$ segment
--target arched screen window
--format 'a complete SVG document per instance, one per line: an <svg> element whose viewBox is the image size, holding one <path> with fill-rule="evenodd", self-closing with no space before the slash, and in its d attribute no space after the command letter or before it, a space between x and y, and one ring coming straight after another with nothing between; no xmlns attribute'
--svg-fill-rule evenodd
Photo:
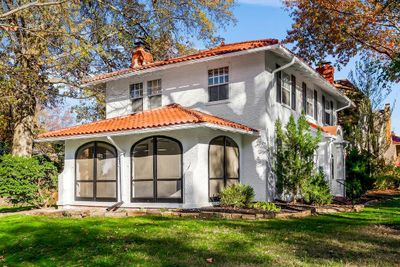
<svg viewBox="0 0 400 267"><path fill-rule="evenodd" d="M231 138L224 136L219 137L215 138L210 142L209 149L209 197L211 201L216 201L222 188L231 184L238 183L239 181L239 149L237 145Z"/></svg>
<svg viewBox="0 0 400 267"><path fill-rule="evenodd" d="M117 201L117 151L112 145L102 142L90 142L82 146L77 150L76 157L75 195L75 200L104 201Z"/></svg>
<svg viewBox="0 0 400 267"><path fill-rule="evenodd" d="M132 202L177 202L181 203L183 199L182 182L182 150L180 142L172 138L157 136L153 136L140 141L133 146L131 151L132 163L132 185L131 190L132 198Z"/></svg>

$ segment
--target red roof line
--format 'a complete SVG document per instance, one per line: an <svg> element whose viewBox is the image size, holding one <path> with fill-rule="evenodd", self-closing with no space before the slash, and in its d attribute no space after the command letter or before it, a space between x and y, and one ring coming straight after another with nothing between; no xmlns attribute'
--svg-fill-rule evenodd
<svg viewBox="0 0 400 267"><path fill-rule="evenodd" d="M166 126L187 124L206 123L252 132L257 132L257 130L238 123L198 111L183 107L177 104L171 104L169 105L154 109L140 112L134 114L117 117L86 124L66 128L41 134L38 137L39 139L81 135L96 134L102 133L144 129L161 127Z"/></svg>
<svg viewBox="0 0 400 267"><path fill-rule="evenodd" d="M250 41L239 42L228 44L222 44L216 47L199 51L199 52L191 54L159 61L144 65L134 68L127 68L112 72L97 75L86 80L84 80L84 83L88 83L102 80L127 73L134 72L141 70L152 68L160 66L172 64L214 56L257 48L271 45L278 44L280 40L268 38L270 39L262 39Z"/></svg>

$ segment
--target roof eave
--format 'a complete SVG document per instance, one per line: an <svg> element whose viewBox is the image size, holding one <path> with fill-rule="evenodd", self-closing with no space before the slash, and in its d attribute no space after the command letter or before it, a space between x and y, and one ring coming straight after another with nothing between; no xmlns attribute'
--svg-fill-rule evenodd
<svg viewBox="0 0 400 267"><path fill-rule="evenodd" d="M318 86L319 86L324 89L329 93L336 96L337 97L342 100L343 103L353 105L354 107L354 103L345 95L337 89L334 85L330 83L324 78L315 70L310 66L304 62L291 52L283 46L279 45L276 49L283 53L288 59L292 59L294 56L296 59L296 63L301 66L304 70L308 72L312 78L313 78L318 82Z"/></svg>
<svg viewBox="0 0 400 267"><path fill-rule="evenodd" d="M163 70L194 64L204 62L221 59L222 58L238 56L270 50L277 48L280 45L278 44L271 45L235 52L228 53L220 55L207 57L199 59L190 60L176 63L173 63L157 67L150 68L141 70L128 72L123 74L114 76L107 78L95 81L80 84L83 87L87 87L96 85L104 83L111 81L130 77L158 71Z"/></svg>
<svg viewBox="0 0 400 267"><path fill-rule="evenodd" d="M71 140L82 139L87 139L104 137L111 136L111 137L120 136L134 135L141 134L163 132L168 131L183 130L199 128L207 128L246 135L254 136L258 136L260 134L256 131L240 129L227 126L218 125L210 123L189 123L185 124L168 126L150 128L119 131L106 132L90 134L72 135L55 137L41 138L35 139L35 142L39 143L46 142L55 142Z"/></svg>

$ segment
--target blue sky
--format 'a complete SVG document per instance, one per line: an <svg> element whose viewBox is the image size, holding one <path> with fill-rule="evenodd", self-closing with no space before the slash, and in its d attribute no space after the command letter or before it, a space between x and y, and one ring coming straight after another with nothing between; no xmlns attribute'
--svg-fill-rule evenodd
<svg viewBox="0 0 400 267"><path fill-rule="evenodd" d="M225 38L225 43L255 39L272 38L276 38L280 40L285 38L287 30L289 30L292 21L287 11L284 10L281 4L280 0L239 0L239 4L235 7L234 11L237 21L236 25L232 25L225 30L220 30L220 35ZM391 104L394 109L392 115L392 127L395 132L400 134L400 103L395 104L395 100L400 98L400 84L395 84L392 89L392 93L388 97L386 102ZM348 65L335 73L335 79L347 78L350 70L354 68L354 59Z"/></svg>

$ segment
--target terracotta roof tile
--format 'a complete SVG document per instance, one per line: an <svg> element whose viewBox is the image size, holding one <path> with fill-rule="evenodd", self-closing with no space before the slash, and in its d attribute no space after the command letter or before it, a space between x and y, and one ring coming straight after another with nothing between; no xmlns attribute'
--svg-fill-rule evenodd
<svg viewBox="0 0 400 267"><path fill-rule="evenodd" d="M235 52L247 50L262 47L278 44L280 42L276 39L263 39L259 40L250 41L227 44L222 44L219 46L201 51L197 53L188 55L155 62L134 68L128 68L120 70L113 72L102 74L89 78L83 81L84 83L88 83L102 80L116 76L151 68L172 64L193 60L214 56Z"/></svg>
<svg viewBox="0 0 400 267"><path fill-rule="evenodd" d="M61 137L81 135L98 134L103 133L123 131L135 130L168 126L186 124L207 123L252 132L258 132L256 130L241 124L198 111L183 107L177 104L172 104L159 108L129 115L112 118L99 121L87 124L80 125L40 134L37 139Z"/></svg>
<svg viewBox="0 0 400 267"><path fill-rule="evenodd" d="M316 123L308 122L311 127L315 129L320 129L322 132L327 133L331 135L335 136L337 135L337 131L338 127L337 125L333 126L326 126L322 127L315 124Z"/></svg>

